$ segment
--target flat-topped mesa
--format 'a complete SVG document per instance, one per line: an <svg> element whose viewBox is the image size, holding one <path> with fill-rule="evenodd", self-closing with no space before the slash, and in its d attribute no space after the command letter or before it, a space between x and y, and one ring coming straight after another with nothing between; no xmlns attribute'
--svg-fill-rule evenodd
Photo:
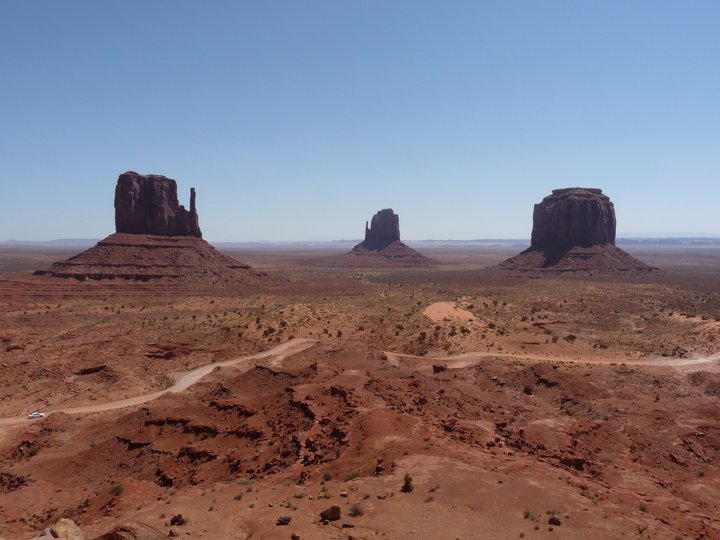
<svg viewBox="0 0 720 540"><path fill-rule="evenodd" d="M399 217L392 209L382 209L373 216L369 228L367 221L366 223L364 240L362 244L366 249L380 251L395 242L400 240Z"/></svg>
<svg viewBox="0 0 720 540"><path fill-rule="evenodd" d="M163 236L189 236L202 237L195 202L195 189L191 187L190 202L190 210L179 204L176 181L161 175L142 175L131 171L119 175L115 192L115 221L117 233L144 234Z"/></svg>
<svg viewBox="0 0 720 540"><path fill-rule="evenodd" d="M613 203L599 188L575 188L554 189L551 195L546 197L538 204L534 206L531 249L547 251L564 250L574 247L590 247L596 245L615 244L616 222Z"/></svg>
<svg viewBox="0 0 720 540"><path fill-rule="evenodd" d="M642 274L656 272L656 270L615 246L616 222L613 202L599 189L575 187L555 190L534 207L531 246L523 252L500 263L499 267L513 272L550 273L611 274Z"/></svg>

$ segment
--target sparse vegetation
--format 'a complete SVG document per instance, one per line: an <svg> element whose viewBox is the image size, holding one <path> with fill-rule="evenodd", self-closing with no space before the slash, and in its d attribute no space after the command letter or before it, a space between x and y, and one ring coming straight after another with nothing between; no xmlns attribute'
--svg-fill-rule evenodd
<svg viewBox="0 0 720 540"><path fill-rule="evenodd" d="M407 472L404 476L403 484L401 488L401 492L406 493L411 493L414 489L412 476L408 473Z"/></svg>

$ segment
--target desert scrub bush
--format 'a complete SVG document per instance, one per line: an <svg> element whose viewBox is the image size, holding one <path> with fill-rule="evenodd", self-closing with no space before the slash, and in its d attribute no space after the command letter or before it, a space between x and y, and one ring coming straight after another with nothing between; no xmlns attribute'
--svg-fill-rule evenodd
<svg viewBox="0 0 720 540"><path fill-rule="evenodd" d="M525 510L523 514L523 518L530 521L537 522L539 521L539 517L530 510Z"/></svg>
<svg viewBox="0 0 720 540"><path fill-rule="evenodd" d="M124 490L124 488L122 484L114 484L110 489L109 491L112 496L116 497L122 494Z"/></svg>
<svg viewBox="0 0 720 540"><path fill-rule="evenodd" d="M349 515L352 517L357 517L361 516L365 513L364 512L361 506L357 503L353 503L349 508Z"/></svg>
<svg viewBox="0 0 720 540"><path fill-rule="evenodd" d="M411 493L414 489L412 476L408 473L404 474L404 479L403 484L401 488L401 492L406 493Z"/></svg>
<svg viewBox="0 0 720 540"><path fill-rule="evenodd" d="M325 471L322 476L323 480L325 481L329 481L332 479L332 475L329 471Z"/></svg>
<svg viewBox="0 0 720 540"><path fill-rule="evenodd" d="M344 478L346 482L350 481L360 476L360 473L357 471L351 471L346 474Z"/></svg>

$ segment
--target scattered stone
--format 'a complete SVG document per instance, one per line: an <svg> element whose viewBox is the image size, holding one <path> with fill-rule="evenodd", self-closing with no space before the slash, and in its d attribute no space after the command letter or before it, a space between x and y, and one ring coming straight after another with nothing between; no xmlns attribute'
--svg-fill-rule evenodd
<svg viewBox="0 0 720 540"><path fill-rule="evenodd" d="M440 373L445 371L447 370L447 366L445 365L433 365L432 367L434 375L435 374Z"/></svg>
<svg viewBox="0 0 720 540"><path fill-rule="evenodd" d="M341 515L341 511L339 506L334 505L329 508L325 510L320 513L320 519L324 521L336 521L340 519Z"/></svg>
<svg viewBox="0 0 720 540"><path fill-rule="evenodd" d="M288 525L291 521L291 517L289 516L282 516L277 519L276 525L279 526L284 526Z"/></svg>
<svg viewBox="0 0 720 540"><path fill-rule="evenodd" d="M556 516L551 516L548 521L548 524L551 525L556 526L560 526L562 523L562 521Z"/></svg>
<svg viewBox="0 0 720 540"><path fill-rule="evenodd" d="M341 528L354 528L354 524L347 522L343 522L341 526Z"/></svg>
<svg viewBox="0 0 720 540"><path fill-rule="evenodd" d="M101 364L101 365L94 366L78 370L75 374L81 376L97 373L106 369L107 366L105 364Z"/></svg>
<svg viewBox="0 0 720 540"><path fill-rule="evenodd" d="M186 521L182 515L183 514L177 514L172 517L170 521L170 525L173 526L182 526L186 524Z"/></svg>
<svg viewBox="0 0 720 540"><path fill-rule="evenodd" d="M341 497L348 497L348 492L346 491L341 491L340 494Z"/></svg>

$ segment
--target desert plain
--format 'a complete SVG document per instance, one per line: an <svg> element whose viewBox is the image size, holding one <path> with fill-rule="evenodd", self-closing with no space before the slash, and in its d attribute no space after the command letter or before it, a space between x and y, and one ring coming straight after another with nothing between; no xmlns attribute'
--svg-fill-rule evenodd
<svg viewBox="0 0 720 540"><path fill-rule="evenodd" d="M28 540L61 518L73 519L87 538L339 539L624 538L720 538L720 244L642 243L624 248L660 272L633 276L572 273L539 276L506 273L494 266L520 250L511 245L421 247L422 253L440 264L421 268L340 267L331 261L344 250L283 247L223 250L270 278L225 286L160 279L148 281L62 279L31 274L81 250L72 248L2 247L0 260L0 538ZM333 505L339 508L339 519L320 519ZM46 418L27 420L31 411L44 411ZM107 536L114 529L127 536Z"/></svg>

